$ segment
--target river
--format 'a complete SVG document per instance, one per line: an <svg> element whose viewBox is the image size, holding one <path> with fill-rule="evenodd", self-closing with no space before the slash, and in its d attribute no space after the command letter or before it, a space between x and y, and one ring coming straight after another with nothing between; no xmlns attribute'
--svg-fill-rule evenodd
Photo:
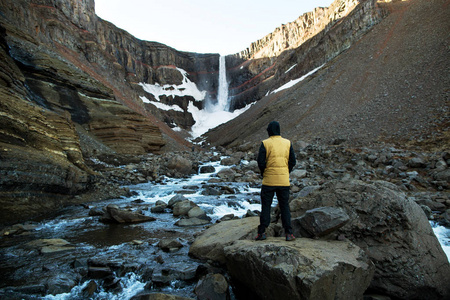
<svg viewBox="0 0 450 300"><path fill-rule="evenodd" d="M88 280L81 280L87 271L87 265L107 265L116 271L112 282L106 285L100 279L92 279L98 285L95 293L91 295L91 299L129 299L138 293L145 290L195 298L194 289L199 271L204 267L204 263L188 256L189 246L195 239L195 235L203 230L206 226L186 227L179 227L174 224L179 218L175 217L168 210L164 213L151 213L150 209L159 199L167 203L176 194L182 194L206 211L212 224L229 213L241 218L249 211L260 209L258 187L252 187L247 183L226 183L235 193L216 195L204 195L205 185L214 174L224 168L218 161L205 164L215 167L215 172L195 175L189 178L181 179L165 178L161 183L146 183L128 186L135 196L89 204L90 209L94 206L103 207L111 203L117 204L121 207L140 208L143 214L155 217L157 221L128 225L101 224L98 217L88 216L89 210L82 206L76 206L65 208L57 218L34 224L34 229L26 234L1 239L0 257L2 278L0 298L10 295L8 291L23 295L22 299L86 299L85 291L92 282ZM66 251L45 254L28 245L32 242L41 239L64 239L74 247ZM448 257L450 252L450 230L431 221L433 229ZM182 245L180 250L166 252L158 247L159 240L169 238L177 239ZM54 295L48 294L41 296L47 286L53 286ZM74 287L67 288L71 283L76 283ZM20 286L20 288L9 288L12 286Z"/></svg>
<svg viewBox="0 0 450 300"><path fill-rule="evenodd" d="M152 282L151 291L196 298L193 292L196 281L190 280L203 263L188 256L189 246L194 240L195 235L203 230L206 226L179 227L174 224L179 218L172 215L168 209L165 213L151 213L150 208L159 200L167 202L176 195L181 194L205 210L213 223L229 213L241 218L249 210L259 210L259 188L250 187L248 183L226 183L235 192L221 195L202 195L208 180L224 167L218 161L205 164L215 168L214 172L195 175L186 179L165 178L161 183L144 183L128 187L135 196L87 204L91 208L95 206L100 208L112 203L122 208L139 208L143 214L154 217L157 221L128 225L105 224L99 221L99 217L88 216L89 210L82 206L74 206L64 209L57 218L41 222L35 225L32 231L26 234L2 239L0 251L1 273L8 275L3 277L1 288L20 285L26 286L13 291L18 292L34 289L39 292L43 290L42 277L48 277L48 282L57 284L80 280L79 276L74 276L74 264L86 265L88 261L97 261L120 266L116 272L119 287L107 291L99 282L98 289L91 299L128 299L143 290L148 281ZM29 246L29 243L41 239L65 239L75 248L68 251L44 254ZM46 295L43 299L84 299L83 292L90 281L85 281L68 292L55 295ZM176 238L183 246L178 252L164 252L158 246L160 239ZM42 299L38 295L23 299ZM130 271L124 270L124 266L129 266Z"/></svg>

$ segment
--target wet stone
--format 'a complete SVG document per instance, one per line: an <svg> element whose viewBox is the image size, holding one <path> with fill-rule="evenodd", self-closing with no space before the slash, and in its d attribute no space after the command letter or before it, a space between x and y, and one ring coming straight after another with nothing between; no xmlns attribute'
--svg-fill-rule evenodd
<svg viewBox="0 0 450 300"><path fill-rule="evenodd" d="M207 165L209 166L204 166L200 167L199 173L211 173L215 172L215 168L213 166Z"/></svg>
<svg viewBox="0 0 450 300"><path fill-rule="evenodd" d="M88 271L88 275L90 278L99 279L105 278L113 275L113 271L108 267L93 266L89 266Z"/></svg>
<svg viewBox="0 0 450 300"><path fill-rule="evenodd" d="M86 298L91 298L94 294L97 291L98 287L97 283L93 280L90 280L86 286L86 287L83 288L82 292L82 296Z"/></svg>
<svg viewBox="0 0 450 300"><path fill-rule="evenodd" d="M163 239L158 243L158 247L164 251L167 252L173 252L178 251L181 247L182 249L183 245L180 241L179 239Z"/></svg>

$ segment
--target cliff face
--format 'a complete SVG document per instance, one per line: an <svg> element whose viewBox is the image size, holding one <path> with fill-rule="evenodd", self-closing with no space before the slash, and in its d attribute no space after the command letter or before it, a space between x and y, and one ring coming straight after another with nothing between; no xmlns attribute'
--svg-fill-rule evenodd
<svg viewBox="0 0 450 300"><path fill-rule="evenodd" d="M172 123L175 118L179 124L192 124L192 118L186 111L174 115L171 111L160 111L151 104L143 103L141 96L154 101L154 96L143 90L142 83L153 85L179 84L187 75L192 82L198 82L198 89L207 91L216 89L213 77L217 77L219 55L200 54L180 52L159 43L141 41L95 15L93 0L79 1L63 0L0 0L1 66L0 95L1 99L0 120L0 145L1 157L0 204L5 208L0 216L3 222L26 219L55 209L67 203L81 201L79 196L93 191L100 180L86 164L86 159L103 155L134 155L161 151L162 146L169 143L172 148L182 149L187 143L166 125L162 120ZM173 98L160 96L161 101L175 101L186 108L191 96ZM87 145L86 141L92 142L95 146ZM108 197L107 193L97 198Z"/></svg>
<svg viewBox="0 0 450 300"><path fill-rule="evenodd" d="M292 80L302 76L340 54L357 41L385 16L386 12L379 7L376 0L336 0L327 8L317 8L312 12L306 13L293 22L284 25L262 39L251 44L249 48L229 58L229 67L230 95L232 99L234 108L241 108L247 104L261 99L269 92Z"/></svg>

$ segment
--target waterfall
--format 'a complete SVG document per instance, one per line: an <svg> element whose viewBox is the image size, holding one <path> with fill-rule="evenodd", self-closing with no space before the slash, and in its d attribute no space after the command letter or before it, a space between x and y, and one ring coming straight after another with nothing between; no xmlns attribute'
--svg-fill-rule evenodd
<svg viewBox="0 0 450 300"><path fill-rule="evenodd" d="M210 113L221 112L228 112L230 107L228 100L228 84L226 76L226 69L225 56L220 56L219 61L219 73L218 84L219 82L217 97L217 101L213 103L212 101L207 102L205 107L206 111Z"/></svg>
<svg viewBox="0 0 450 300"><path fill-rule="evenodd" d="M225 56L220 56L219 63L219 83L217 97L217 101L213 101L209 97L205 103L204 109L200 110L190 103L188 109L196 123L191 127L191 136L195 138L199 137L210 129L227 122L236 117L248 109L252 105L249 105L241 109L230 112L230 106L228 94L228 84L226 74L226 69Z"/></svg>
<svg viewBox="0 0 450 300"><path fill-rule="evenodd" d="M219 61L219 82L218 93L217 102L218 110L225 111L229 111L228 92L228 84L226 76L226 69L225 56L220 56Z"/></svg>

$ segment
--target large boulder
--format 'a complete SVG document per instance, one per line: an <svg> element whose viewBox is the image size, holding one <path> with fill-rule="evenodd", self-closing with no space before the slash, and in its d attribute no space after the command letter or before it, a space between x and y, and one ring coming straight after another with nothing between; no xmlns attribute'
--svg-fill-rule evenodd
<svg viewBox="0 0 450 300"><path fill-rule="evenodd" d="M450 286L447 281L450 276L450 265L447 258L434 234L425 214L418 204L408 199L404 193L394 185L383 181L368 183L356 181L330 181L304 198L294 199L290 204L293 218L302 215L308 210L315 208L329 206L343 208L350 218L349 222L337 231L337 234L350 240L367 252L376 267L374 279L370 285L371 289L397 298L408 299L442 299L450 296Z"/></svg>
<svg viewBox="0 0 450 300"><path fill-rule="evenodd" d="M179 174L183 175L187 175L191 174L193 170L193 166L192 162L188 159L180 155L176 155L170 159L169 160L167 164L167 168L174 171Z"/></svg>
<svg viewBox="0 0 450 300"><path fill-rule="evenodd" d="M250 295L256 295L258 299L362 299L364 292L371 282L374 272L374 266L364 252L351 242L313 240L302 238L291 242L287 242L279 238L269 238L264 241L239 240L224 249L228 271L237 287L236 293L239 298L246 299Z"/></svg>

